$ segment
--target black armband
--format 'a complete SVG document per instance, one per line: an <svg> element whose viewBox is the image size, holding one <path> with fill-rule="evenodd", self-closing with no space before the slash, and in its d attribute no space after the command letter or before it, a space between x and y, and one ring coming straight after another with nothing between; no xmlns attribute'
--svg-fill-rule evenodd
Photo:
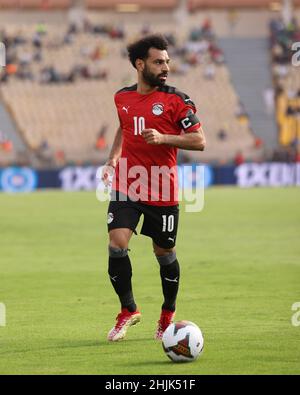
<svg viewBox="0 0 300 395"><path fill-rule="evenodd" d="M192 110L189 110L186 115L187 116L183 118L179 121L180 127L186 130L192 126L196 125L196 124L200 123L199 119L198 118L193 112Z"/></svg>

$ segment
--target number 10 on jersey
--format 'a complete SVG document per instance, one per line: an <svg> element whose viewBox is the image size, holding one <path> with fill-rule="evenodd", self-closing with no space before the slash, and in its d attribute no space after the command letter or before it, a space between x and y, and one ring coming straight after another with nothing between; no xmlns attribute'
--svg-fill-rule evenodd
<svg viewBox="0 0 300 395"><path fill-rule="evenodd" d="M134 121L134 136L141 135L142 130L145 129L145 118L143 117L139 117L135 116L133 117Z"/></svg>

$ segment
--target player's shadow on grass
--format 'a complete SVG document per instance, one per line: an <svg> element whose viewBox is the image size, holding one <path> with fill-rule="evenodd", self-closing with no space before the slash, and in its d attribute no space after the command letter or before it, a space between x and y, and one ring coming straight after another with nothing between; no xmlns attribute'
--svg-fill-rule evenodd
<svg viewBox="0 0 300 395"><path fill-rule="evenodd" d="M116 344L126 343L139 342L150 342L152 343L156 341L154 339L150 337L137 338L131 337L133 338L127 338L121 341L117 342L106 342L111 344L113 343Z"/></svg>
<svg viewBox="0 0 300 395"><path fill-rule="evenodd" d="M96 340L78 341L65 341L61 340L57 341L56 340L52 340L36 348L32 347L29 349L25 349L19 348L3 352L4 353L0 352L0 356L3 355L13 354L26 353L30 353L47 351L57 349L81 348L94 347L99 347L99 345L103 346L106 342L100 342Z"/></svg>
<svg viewBox="0 0 300 395"><path fill-rule="evenodd" d="M62 349L85 348L89 348L104 349L109 353L111 349L107 347L118 347L123 348L135 343L140 342L147 342L152 343L154 340L148 337L147 338L131 339L127 339L123 341L115 342L110 342L105 339L81 340L72 340L52 339L47 341L42 345L36 348L24 349L20 348L13 350L2 352L0 350L0 355L16 354L23 353L30 353L39 351L40 352L58 349L60 350Z"/></svg>
<svg viewBox="0 0 300 395"><path fill-rule="evenodd" d="M60 348L80 348L91 347L95 347L99 346L102 342L97 341L99 340L73 340L75 341L69 340L71 341L63 342L53 342L53 348L59 347Z"/></svg>
<svg viewBox="0 0 300 395"><path fill-rule="evenodd" d="M48 348L78 348L106 346L106 347L111 346L116 346L114 347L120 346L122 347L131 344L129 343L146 342L153 342L153 340L148 338L141 338L137 339L128 339L121 341L115 342L111 342L105 339L95 340L71 340L64 342L63 341L59 342L53 342L53 344Z"/></svg>

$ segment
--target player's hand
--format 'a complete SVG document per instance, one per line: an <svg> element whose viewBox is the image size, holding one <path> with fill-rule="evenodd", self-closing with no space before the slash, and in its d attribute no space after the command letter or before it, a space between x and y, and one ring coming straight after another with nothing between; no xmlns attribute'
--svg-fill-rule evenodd
<svg viewBox="0 0 300 395"><path fill-rule="evenodd" d="M116 165L117 165L117 161L115 160L110 160L106 162L102 170L101 179L105 186L105 187L109 187L110 186L112 182L112 178L114 174Z"/></svg>
<svg viewBox="0 0 300 395"><path fill-rule="evenodd" d="M155 129L143 129L141 133L142 136L145 140L147 144L156 145L163 144L164 142L164 135L160 133Z"/></svg>

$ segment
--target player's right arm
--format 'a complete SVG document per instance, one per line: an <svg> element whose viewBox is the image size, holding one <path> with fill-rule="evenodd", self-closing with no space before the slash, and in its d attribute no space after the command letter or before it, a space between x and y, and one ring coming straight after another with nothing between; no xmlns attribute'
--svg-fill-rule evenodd
<svg viewBox="0 0 300 395"><path fill-rule="evenodd" d="M122 143L123 139L122 134L122 130L120 126L117 130L112 147L110 152L109 157L104 166L102 172L102 174L101 178L104 184L107 186L109 185L109 178L113 175L122 151Z"/></svg>

